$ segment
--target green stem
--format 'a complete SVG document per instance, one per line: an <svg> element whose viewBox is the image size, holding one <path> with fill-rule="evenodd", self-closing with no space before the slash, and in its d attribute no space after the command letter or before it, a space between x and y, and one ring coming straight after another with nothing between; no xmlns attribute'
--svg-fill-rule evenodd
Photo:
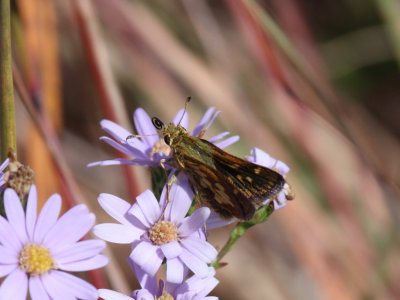
<svg viewBox="0 0 400 300"><path fill-rule="evenodd" d="M166 170L160 167L156 167L158 168L151 168L151 176L152 190L157 199L160 199L161 194L164 186L167 182Z"/></svg>
<svg viewBox="0 0 400 300"><path fill-rule="evenodd" d="M274 206L272 202L265 206L258 209L252 219L248 221L244 221L237 223L231 232L228 240L223 247L219 252L215 261L211 264L216 269L225 265L221 263L222 258L230 251L235 244L247 231L249 229L255 225L263 222L267 220L274 210Z"/></svg>
<svg viewBox="0 0 400 300"><path fill-rule="evenodd" d="M10 0L0 0L0 45L1 45L0 52L0 117L0 123L1 160L5 160L9 152L16 152L16 132L15 119L14 94L12 72L11 40L11 27L10 4Z"/></svg>
<svg viewBox="0 0 400 300"><path fill-rule="evenodd" d="M238 240L240 238L244 235L248 228L244 227L242 222L239 222L234 228L231 232L228 240L223 247L219 252L215 264L216 268L220 266L220 262L222 259L231 249Z"/></svg>

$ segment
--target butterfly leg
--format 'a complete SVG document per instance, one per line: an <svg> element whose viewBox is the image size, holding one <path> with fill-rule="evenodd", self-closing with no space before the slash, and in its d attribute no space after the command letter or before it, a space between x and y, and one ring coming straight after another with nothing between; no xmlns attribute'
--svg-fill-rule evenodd
<svg viewBox="0 0 400 300"><path fill-rule="evenodd" d="M177 181L177 179L175 175L178 171L175 169L173 169L168 175L167 169L165 164L167 160L165 159L161 159L160 161L160 165L163 170L164 170L165 174L165 178L167 178L166 185L165 183L166 189L166 197L163 205L162 212L160 216L160 219L164 214L165 210L167 206L170 201L170 193L172 185Z"/></svg>

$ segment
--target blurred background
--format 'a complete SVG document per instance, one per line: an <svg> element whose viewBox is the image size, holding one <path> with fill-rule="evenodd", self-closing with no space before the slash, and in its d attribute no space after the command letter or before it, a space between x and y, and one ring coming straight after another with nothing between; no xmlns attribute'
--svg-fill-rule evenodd
<svg viewBox="0 0 400 300"><path fill-rule="evenodd" d="M224 299L308 299L400 299L400 235L399 179L400 93L400 3L396 0L284 0L167 1L101 0L12 0L12 31L16 96L19 160L34 168L41 201L56 192L62 193L67 207L84 201L96 214L98 222L110 221L99 208L96 198L100 192L112 193L129 201L150 186L147 171L143 168L113 166L86 168L88 162L122 156L98 140L103 133L99 125L100 119L110 119L133 131L132 112L141 106L151 115L168 122L184 104L186 97L191 95L193 99L189 106L190 120L192 127L211 105L222 111L207 136L225 130L241 136L241 140L226 150L238 156L246 156L255 145L291 166L288 178L296 193L296 199L277 212L266 222L251 229L225 258L228 265L216 273L220 283L212 294ZM112 262L105 270L88 274L94 284L127 293L138 286L126 263L129 247L109 245L107 252ZM229 227L210 233L211 242L218 247L225 243Z"/></svg>

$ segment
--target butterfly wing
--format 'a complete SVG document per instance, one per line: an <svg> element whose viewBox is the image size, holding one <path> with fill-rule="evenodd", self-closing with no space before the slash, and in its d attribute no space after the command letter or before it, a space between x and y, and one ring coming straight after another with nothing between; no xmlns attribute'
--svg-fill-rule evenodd
<svg viewBox="0 0 400 300"><path fill-rule="evenodd" d="M200 195L201 199L223 217L228 218L233 216L241 219L248 220L253 216L255 211L265 199L276 196L283 187L285 180L280 174L268 168L257 165L229 154L209 142L205 140L194 137L186 136L174 149L174 157L180 169L182 169L189 178L192 186Z"/></svg>
<svg viewBox="0 0 400 300"><path fill-rule="evenodd" d="M275 171L266 167L261 166L223 152L216 155L214 160L216 168L220 170L229 180L243 192L248 199L256 204L261 204L266 199L275 197L282 189L285 183L285 180L282 175Z"/></svg>
<svg viewBox="0 0 400 300"><path fill-rule="evenodd" d="M233 216L240 219L250 219L254 214L255 208L239 190L232 185L232 183L217 170L209 167L209 166L190 159L187 162L188 169L185 169L185 173L189 178L190 183L199 194L201 201L203 201L215 211L223 217L230 218ZM191 171L192 166L196 170L195 172Z"/></svg>

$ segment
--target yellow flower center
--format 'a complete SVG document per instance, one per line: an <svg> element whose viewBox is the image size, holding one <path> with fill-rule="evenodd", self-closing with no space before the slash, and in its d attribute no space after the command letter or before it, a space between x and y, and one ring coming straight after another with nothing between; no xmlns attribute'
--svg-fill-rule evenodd
<svg viewBox="0 0 400 300"><path fill-rule="evenodd" d="M154 154L158 153L167 155L168 156L171 152L171 148L165 143L163 139L160 139L153 147L151 152L150 157L153 158Z"/></svg>
<svg viewBox="0 0 400 300"><path fill-rule="evenodd" d="M50 251L46 248L40 245L34 244L27 244L20 253L19 258L19 262L20 268L24 271L28 273L32 276L44 274L50 270L55 268L56 264L51 255Z"/></svg>
<svg viewBox="0 0 400 300"><path fill-rule="evenodd" d="M153 244L157 245L161 245L174 241L178 240L178 237L177 228L175 224L171 222L167 221L158 221L149 231L149 237Z"/></svg>
<svg viewBox="0 0 400 300"><path fill-rule="evenodd" d="M156 299L158 300L174 300L174 297L170 294L167 292L165 290L161 296Z"/></svg>

